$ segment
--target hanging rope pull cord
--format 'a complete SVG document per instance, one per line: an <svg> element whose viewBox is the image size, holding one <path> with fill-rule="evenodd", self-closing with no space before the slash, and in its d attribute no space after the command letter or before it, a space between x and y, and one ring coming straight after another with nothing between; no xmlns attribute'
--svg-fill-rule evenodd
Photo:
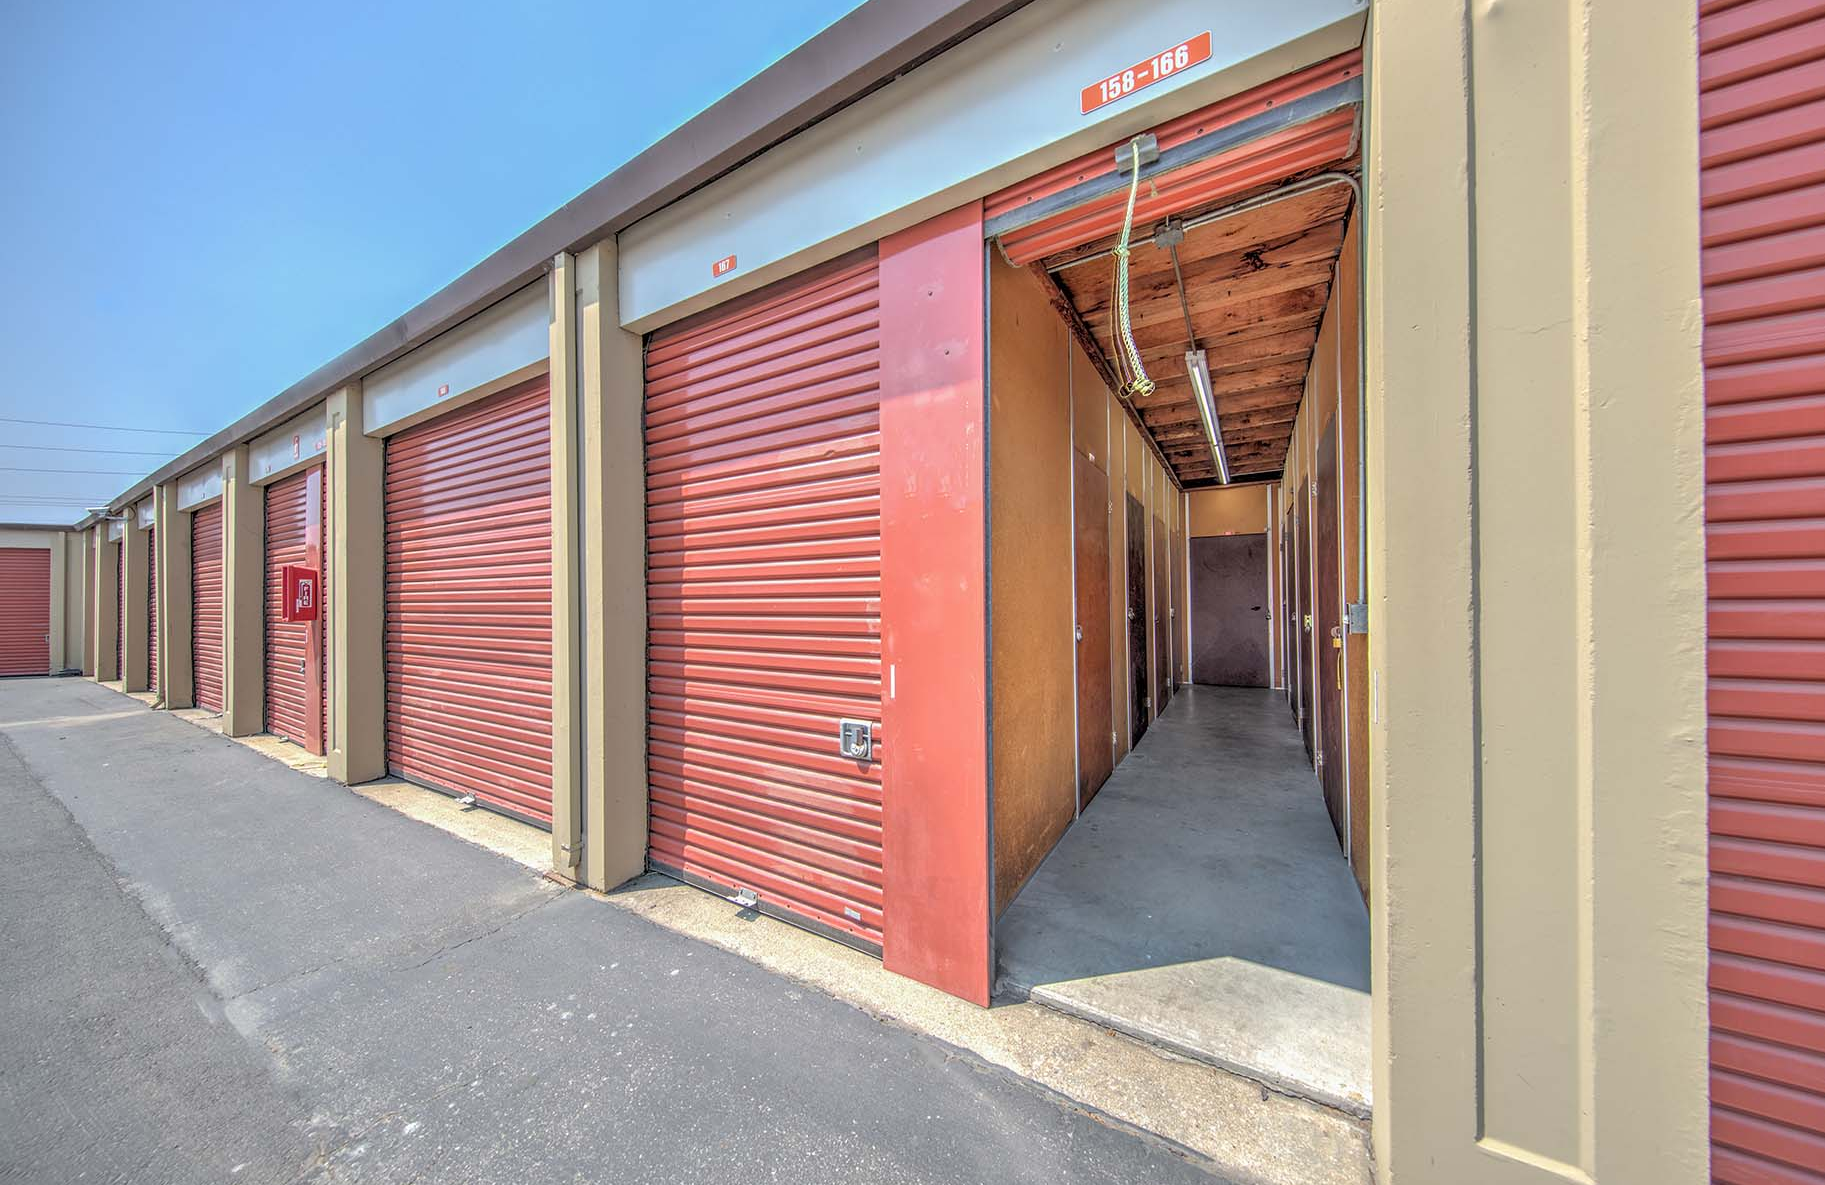
<svg viewBox="0 0 1825 1185"><path fill-rule="evenodd" d="M1120 238L1112 252L1115 259L1112 329L1112 342L1117 378L1122 387L1119 393L1127 399L1147 396L1155 390L1155 383L1146 374L1132 332L1129 302L1129 265L1130 243L1141 163L1141 145L1138 139L1131 142L1132 162L1130 187Z"/></svg>

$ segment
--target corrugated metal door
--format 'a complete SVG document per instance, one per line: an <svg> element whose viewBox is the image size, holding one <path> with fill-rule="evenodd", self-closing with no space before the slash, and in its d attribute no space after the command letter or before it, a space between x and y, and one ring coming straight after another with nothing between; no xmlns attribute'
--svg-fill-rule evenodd
<svg viewBox="0 0 1825 1185"><path fill-rule="evenodd" d="M160 686L158 652L158 601L156 563L157 548L156 543L156 529L148 529L148 689L156 694Z"/></svg>
<svg viewBox="0 0 1825 1185"><path fill-rule="evenodd" d="M1825 452L1825 39L1825 2L1709 0L1700 4L1702 215L1707 425L1706 455L1709 622L1712 1106L1713 1173L1723 1182L1825 1182Z"/></svg>
<svg viewBox="0 0 1825 1185"><path fill-rule="evenodd" d="M385 624L388 763L393 773L549 826L552 806L552 559L549 384L542 379L395 435L387 442L385 480L386 554Z"/></svg>
<svg viewBox="0 0 1825 1185"><path fill-rule="evenodd" d="M50 550L41 548L0 547L0 676L49 674L50 656Z"/></svg>
<svg viewBox="0 0 1825 1185"><path fill-rule="evenodd" d="M297 743L313 753L324 753L324 712L323 677L326 667L321 616L317 622L288 623L281 620L282 567L293 564L315 565L320 558L324 509L323 468L319 464L266 487L265 508L265 714L267 731ZM325 590L320 614L328 608ZM327 590L327 578L319 582Z"/></svg>
<svg viewBox="0 0 1825 1185"><path fill-rule="evenodd" d="M192 635L195 696L198 706L216 712L223 711L223 512L221 502L198 509L192 516Z"/></svg>
<svg viewBox="0 0 1825 1185"><path fill-rule="evenodd" d="M648 538L650 859L654 866L725 890L752 891L763 908L810 924L853 943L878 950L882 935L882 751L863 762L839 755L839 721L864 720L878 734L881 716L878 317L876 261L868 258L850 258L654 335L648 345L645 398Z"/></svg>
<svg viewBox="0 0 1825 1185"><path fill-rule="evenodd" d="M1207 208L1293 176L1339 165L1360 149L1359 112L1353 101L1338 94L1362 75L1362 51L1353 50L1331 60L1288 75L1151 128L1162 156L1159 164L1146 166L1134 211L1134 226L1151 227L1169 216ZM1127 190L1115 165L1115 150L1129 142L1125 139L1055 167L985 198L986 225L1011 263L1026 265L1118 232L1126 212ZM1277 113L1291 122L1273 130L1254 126ZM1186 160L1186 152L1218 141L1221 149Z"/></svg>
<svg viewBox="0 0 1825 1185"><path fill-rule="evenodd" d="M125 603L124 588L126 542L124 536L116 545L117 568L116 575L117 601L115 661L115 680L123 680Z"/></svg>

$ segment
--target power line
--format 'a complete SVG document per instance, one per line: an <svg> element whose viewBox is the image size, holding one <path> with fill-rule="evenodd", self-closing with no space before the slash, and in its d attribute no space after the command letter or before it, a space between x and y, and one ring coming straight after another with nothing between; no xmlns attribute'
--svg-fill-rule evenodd
<svg viewBox="0 0 1825 1185"><path fill-rule="evenodd" d="M210 434L194 431L120 426L34 420L9 417L0 417L0 422L40 426L142 433L151 433L202 437Z"/></svg>
<svg viewBox="0 0 1825 1185"><path fill-rule="evenodd" d="M107 504L109 498L79 499L67 499L7 496L0 495L0 505L7 505L88 508Z"/></svg>
<svg viewBox="0 0 1825 1185"><path fill-rule="evenodd" d="M55 446L24 444L0 443L0 448L15 449L30 451L49 451L141 456L170 457L176 455L166 451L154 450L130 450L87 448L68 446Z"/></svg>
<svg viewBox="0 0 1825 1185"><path fill-rule="evenodd" d="M30 473L117 476L140 477L145 475L139 471L115 471L88 469L67 469L0 466L0 472L11 472Z"/></svg>

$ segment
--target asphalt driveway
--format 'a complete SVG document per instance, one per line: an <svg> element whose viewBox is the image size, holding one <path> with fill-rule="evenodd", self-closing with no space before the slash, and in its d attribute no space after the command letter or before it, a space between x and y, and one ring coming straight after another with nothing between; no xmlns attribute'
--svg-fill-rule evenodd
<svg viewBox="0 0 1825 1185"><path fill-rule="evenodd" d="M82 679L0 680L0 1181L15 1182L753 1182L1210 1182L1208 1174L1162 1143L1114 1126L975 1058L579 893L557 889L519 865Z"/></svg>

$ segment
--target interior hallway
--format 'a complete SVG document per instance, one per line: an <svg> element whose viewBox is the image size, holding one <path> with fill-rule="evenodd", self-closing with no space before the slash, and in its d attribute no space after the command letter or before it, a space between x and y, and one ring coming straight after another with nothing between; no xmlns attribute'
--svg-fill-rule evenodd
<svg viewBox="0 0 1825 1185"><path fill-rule="evenodd" d="M1342 1109L1366 1114L1371 1100L1368 913L1335 837L1293 719L1278 691L1194 686L1182 689L1030 880L997 924L1001 992L1037 1000Z"/></svg>

